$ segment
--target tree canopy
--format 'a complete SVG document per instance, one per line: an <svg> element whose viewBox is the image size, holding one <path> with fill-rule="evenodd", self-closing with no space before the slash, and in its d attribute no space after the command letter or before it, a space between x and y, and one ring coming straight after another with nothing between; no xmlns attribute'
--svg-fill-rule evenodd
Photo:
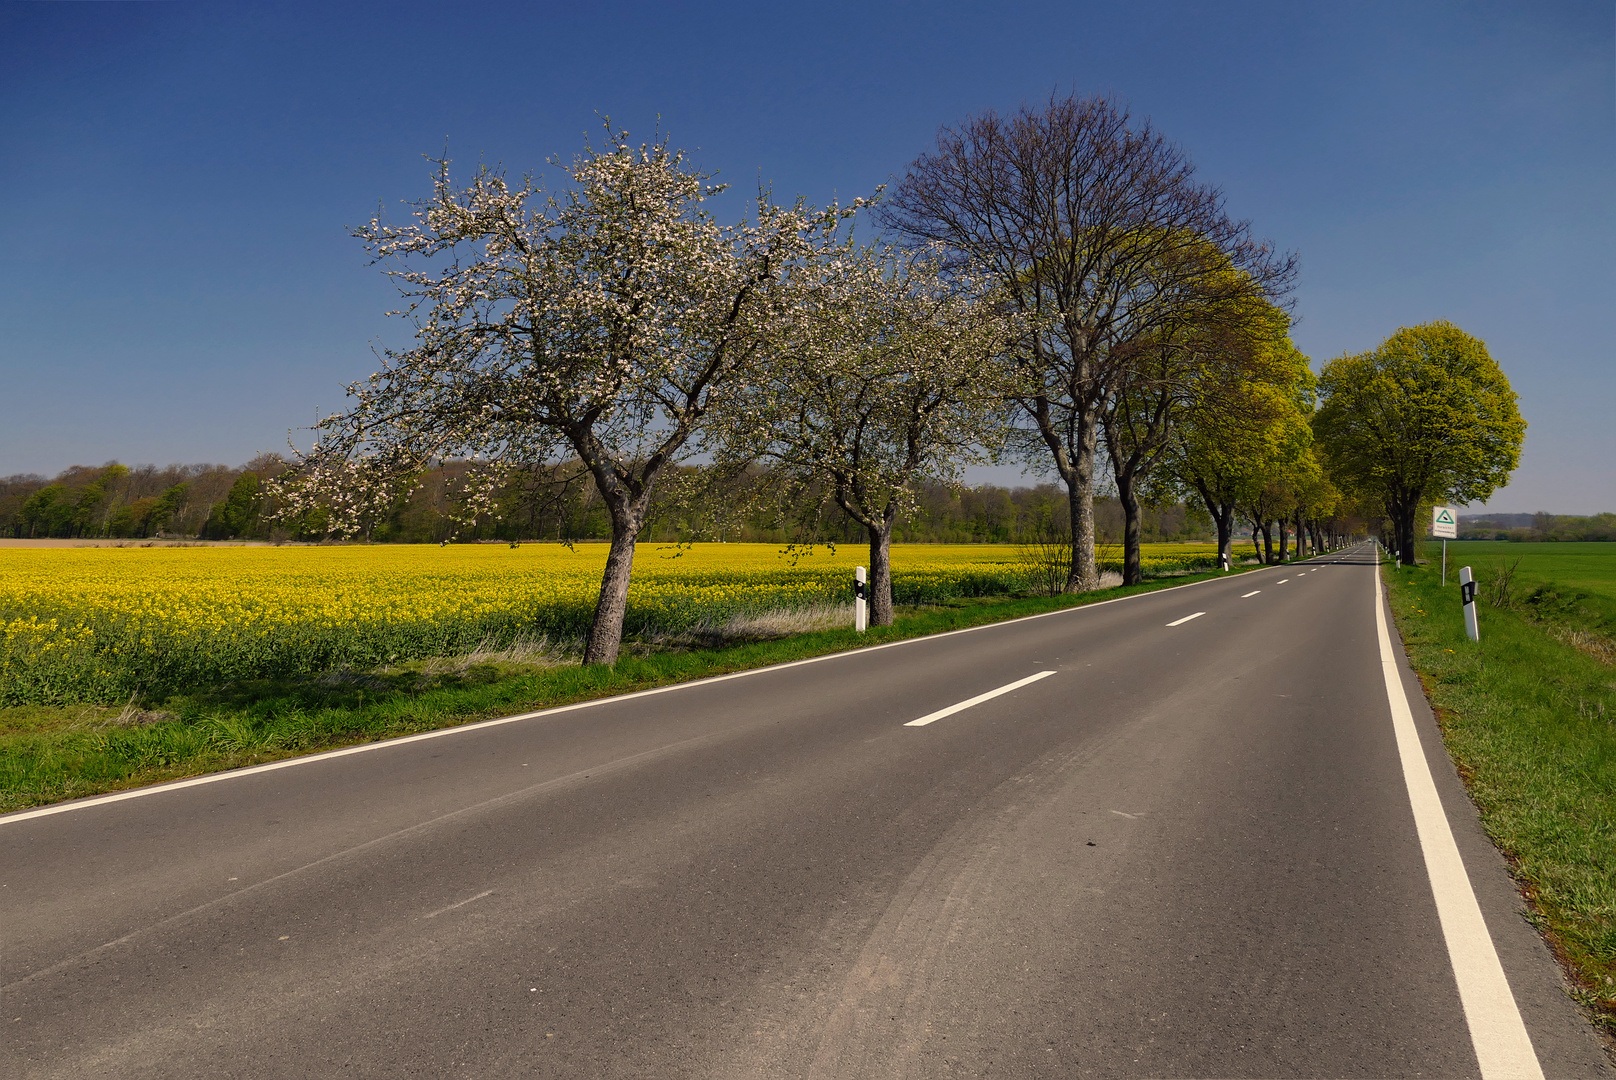
<svg viewBox="0 0 1616 1080"><path fill-rule="evenodd" d="M1482 342L1448 321L1438 321L1400 329L1371 352L1339 357L1326 365L1319 382L1321 405L1313 424L1323 455L1339 488L1377 501L1392 519L1403 561L1413 563L1415 523L1421 509L1435 501L1484 502L1517 466L1526 428L1508 379Z"/></svg>
<svg viewBox="0 0 1616 1080"><path fill-rule="evenodd" d="M936 251L909 253L884 245L849 246L810 271L794 317L783 323L768 366L759 371L732 411L728 455L739 460L763 460L798 493L816 487L845 514L865 528L870 541L871 625L890 625L893 616L889 551L894 525L901 514L913 508L923 480L953 480L966 462L985 460L984 445L997 443L1015 373L1003 358L1012 323L969 275L949 274Z"/></svg>

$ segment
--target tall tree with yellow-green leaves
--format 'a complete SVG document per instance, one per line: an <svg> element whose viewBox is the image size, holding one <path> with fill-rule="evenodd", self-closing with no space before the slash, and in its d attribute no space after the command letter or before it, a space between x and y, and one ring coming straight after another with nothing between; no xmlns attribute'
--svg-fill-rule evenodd
<svg viewBox="0 0 1616 1080"><path fill-rule="evenodd" d="M1405 564L1413 564L1416 521L1421 508L1439 500L1463 503L1487 500L1517 466L1526 426L1507 378L1482 342L1448 321L1439 321L1400 329L1372 352L1339 357L1324 367L1319 386L1321 404L1313 424L1321 453L1337 486L1379 502L1393 522L1397 547Z"/></svg>
<svg viewBox="0 0 1616 1080"><path fill-rule="evenodd" d="M1307 450L1306 419L1315 382L1306 358L1289 339L1290 320L1282 309L1263 304L1264 315L1227 330L1205 343L1208 350L1222 354L1216 366L1226 373L1217 393L1198 398L1172 430L1167 442L1159 490L1174 497L1198 496L1216 526L1222 566L1231 566L1233 527L1238 513L1253 514L1266 486L1288 473Z"/></svg>

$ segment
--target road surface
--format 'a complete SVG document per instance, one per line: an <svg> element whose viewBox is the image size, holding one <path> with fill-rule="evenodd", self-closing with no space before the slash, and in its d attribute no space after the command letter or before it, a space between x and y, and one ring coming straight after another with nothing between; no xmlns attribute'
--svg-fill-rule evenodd
<svg viewBox="0 0 1616 1080"><path fill-rule="evenodd" d="M492 724L0 818L0 924L7 1075L30 1077L1464 1077L1613 1075L1477 823L1398 646L1383 657L1371 552L1353 551L1079 609ZM1397 690L1413 705L1396 721Z"/></svg>

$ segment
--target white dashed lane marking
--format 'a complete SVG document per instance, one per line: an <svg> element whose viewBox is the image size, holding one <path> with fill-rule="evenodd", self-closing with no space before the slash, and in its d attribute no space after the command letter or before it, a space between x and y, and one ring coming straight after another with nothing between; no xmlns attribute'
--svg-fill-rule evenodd
<svg viewBox="0 0 1616 1080"><path fill-rule="evenodd" d="M936 721L984 702L1056 673L1051 670L1046 670L1008 684L916 719L906 722L905 726L926 726Z"/></svg>

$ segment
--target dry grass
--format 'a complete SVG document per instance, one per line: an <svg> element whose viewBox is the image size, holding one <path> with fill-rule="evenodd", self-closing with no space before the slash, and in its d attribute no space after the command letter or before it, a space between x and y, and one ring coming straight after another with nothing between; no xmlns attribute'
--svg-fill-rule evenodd
<svg viewBox="0 0 1616 1080"><path fill-rule="evenodd" d="M133 695L115 715L99 719L101 724L123 727L131 727L177 719L173 713L157 710L148 710L140 707L137 695Z"/></svg>
<svg viewBox="0 0 1616 1080"><path fill-rule="evenodd" d="M542 634L535 637L521 637L506 645L500 646L487 639L467 653L451 656L428 658L420 663L418 670L422 675L459 675L479 666L538 668L551 667L574 661L581 655L581 649L552 642L548 636Z"/></svg>
<svg viewBox="0 0 1616 1080"><path fill-rule="evenodd" d="M147 709L140 704L138 695L132 695L123 706L94 706L40 707L39 711L53 715L53 726L60 726L63 730L92 731L113 727L130 728L178 719L176 714L167 711ZM26 714L31 711L26 707L6 711L9 713Z"/></svg>
<svg viewBox="0 0 1616 1080"><path fill-rule="evenodd" d="M717 632L731 640L769 640L794 634L849 627L853 624L853 603L820 604L798 609L785 609L732 617L717 628Z"/></svg>
<svg viewBox="0 0 1616 1080"><path fill-rule="evenodd" d="M1616 664L1616 641L1609 637L1595 632L1569 627L1551 624L1544 626L1554 638L1608 665Z"/></svg>
<svg viewBox="0 0 1616 1080"><path fill-rule="evenodd" d="M659 635L646 643L656 647L714 647L723 645L776 640L797 634L851 627L853 623L853 603L847 602L810 605L798 608L786 608L734 615L721 621L701 623L689 629L666 635Z"/></svg>

